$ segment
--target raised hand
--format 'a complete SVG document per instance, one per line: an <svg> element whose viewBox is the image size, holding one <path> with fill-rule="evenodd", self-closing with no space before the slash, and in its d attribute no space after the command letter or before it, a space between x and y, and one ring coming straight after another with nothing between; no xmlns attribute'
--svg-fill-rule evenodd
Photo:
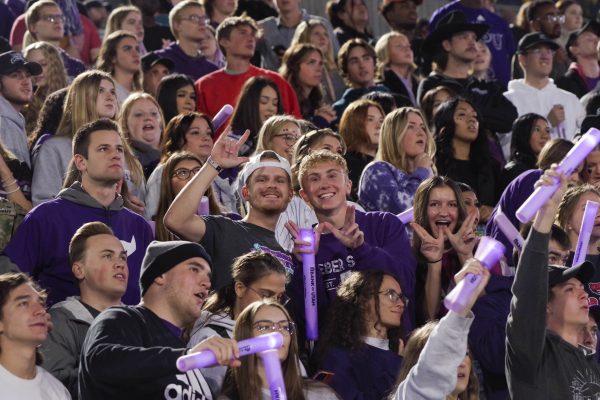
<svg viewBox="0 0 600 400"><path fill-rule="evenodd" d="M421 241L420 252L430 263L436 262L442 259L444 251L444 235L441 227L438 227L438 234L437 238L428 233L423 227L413 221L410 225L413 229L414 233L418 236Z"/></svg>
<svg viewBox="0 0 600 400"><path fill-rule="evenodd" d="M358 225L355 221L355 205L347 205L345 220L342 228L338 230L328 221L318 225L323 225L328 230L346 247L352 249L356 249L364 243L364 234Z"/></svg>
<svg viewBox="0 0 600 400"><path fill-rule="evenodd" d="M452 233L447 226L442 226L444 234L448 239L450 243L457 253L462 263L468 259L473 257L473 250L478 241L478 239L473 230L474 222L477 217L476 213L472 213L464 220L460 229L456 233Z"/></svg>
<svg viewBox="0 0 600 400"><path fill-rule="evenodd" d="M250 135L250 130L246 130L242 136L237 140L228 136L231 131L231 127L228 127L216 141L211 152L211 158L220 166L224 168L232 168L248 161L248 157L240 157L239 154L240 149Z"/></svg>
<svg viewBox="0 0 600 400"><path fill-rule="evenodd" d="M302 261L302 254L309 254L313 251L302 246L310 246L309 242L302 241L299 237L300 237L299 228L294 221L289 220L289 221L285 223L285 227L294 239L294 247L292 253L298 261ZM320 237L324 228L324 225L320 224L314 230L315 241L314 248L315 255L318 251L320 241Z"/></svg>

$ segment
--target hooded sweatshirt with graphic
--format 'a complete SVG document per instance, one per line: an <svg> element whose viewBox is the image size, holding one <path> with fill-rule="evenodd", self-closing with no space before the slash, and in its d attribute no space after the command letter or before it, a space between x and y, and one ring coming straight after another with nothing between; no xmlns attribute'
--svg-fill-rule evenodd
<svg viewBox="0 0 600 400"><path fill-rule="evenodd" d="M22 271L32 275L42 287L48 290L48 301L50 305L63 300L70 296L79 295L79 289L68 260L69 243L77 229L87 222L100 221L109 226L127 251L129 272L128 287L123 299L124 304L137 304L140 298L139 281L140 267L147 247L153 238L151 228L142 217L123 207L123 199L118 194L109 206L105 207L84 191L80 183L76 182L70 187L62 190L54 199L39 205L28 213L16 233L6 247L3 254ZM0 270L8 270L5 259L0 261Z"/></svg>

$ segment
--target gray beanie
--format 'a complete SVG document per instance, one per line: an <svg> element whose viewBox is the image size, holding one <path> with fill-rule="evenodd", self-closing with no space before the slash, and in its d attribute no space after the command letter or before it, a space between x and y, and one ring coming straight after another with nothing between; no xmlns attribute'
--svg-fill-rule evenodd
<svg viewBox="0 0 600 400"><path fill-rule="evenodd" d="M200 244L186 241L152 241L148 247L142 263L140 274L140 284L141 294L143 295L153 282L155 278L168 271L180 263L194 257L200 257L207 261L212 270L212 263L210 257L204 248Z"/></svg>

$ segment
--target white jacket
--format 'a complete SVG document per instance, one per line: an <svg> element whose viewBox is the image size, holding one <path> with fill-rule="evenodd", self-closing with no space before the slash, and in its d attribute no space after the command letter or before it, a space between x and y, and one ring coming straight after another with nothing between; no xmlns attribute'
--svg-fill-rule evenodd
<svg viewBox="0 0 600 400"><path fill-rule="evenodd" d="M559 104L563 106L565 110L565 120L563 124L564 134L559 131L559 127L553 128L551 132L552 138L565 138L572 141L585 115L585 111L579 100L574 94L558 88L551 78L545 87L541 90L533 87L525 83L523 79L518 79L508 82L508 91L503 95L510 100L517 109L519 116L529 113L538 113L546 118L553 106Z"/></svg>

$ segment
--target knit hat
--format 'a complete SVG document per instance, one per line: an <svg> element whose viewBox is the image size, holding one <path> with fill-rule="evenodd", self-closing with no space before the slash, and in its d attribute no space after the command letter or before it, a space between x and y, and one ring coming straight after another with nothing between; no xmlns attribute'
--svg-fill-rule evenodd
<svg viewBox="0 0 600 400"><path fill-rule="evenodd" d="M142 263L140 275L140 287L142 296L152 284L155 278L168 271L180 263L194 257L200 257L207 261L212 270L212 263L210 257L204 248L200 244L186 241L169 241L165 242L157 241L152 241L148 247Z"/></svg>

